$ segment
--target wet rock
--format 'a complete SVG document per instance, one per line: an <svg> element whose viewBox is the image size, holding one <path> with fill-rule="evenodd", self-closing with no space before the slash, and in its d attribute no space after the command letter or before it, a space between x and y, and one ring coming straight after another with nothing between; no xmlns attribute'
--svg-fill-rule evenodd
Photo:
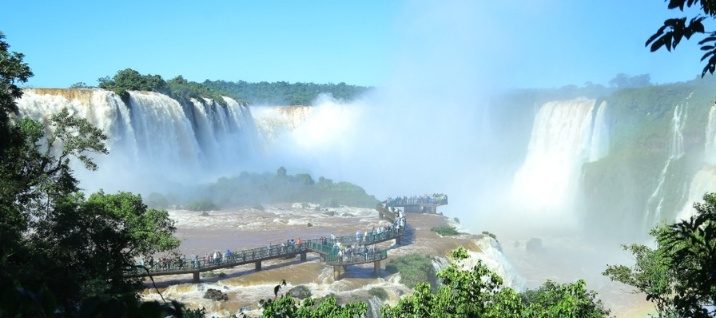
<svg viewBox="0 0 716 318"><path fill-rule="evenodd" d="M227 301L228 299L228 295L219 290L215 289L209 289L205 292L204 297L206 299L210 299L216 301Z"/></svg>
<svg viewBox="0 0 716 318"><path fill-rule="evenodd" d="M295 298L299 299L303 299L308 298L312 295L310 291L306 286L301 285L290 289L288 292L289 295Z"/></svg>

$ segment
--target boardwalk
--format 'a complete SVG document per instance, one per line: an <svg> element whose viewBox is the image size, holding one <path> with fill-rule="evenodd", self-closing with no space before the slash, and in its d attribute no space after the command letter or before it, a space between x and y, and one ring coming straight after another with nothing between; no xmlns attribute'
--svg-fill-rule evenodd
<svg viewBox="0 0 716 318"><path fill-rule="evenodd" d="M390 210L394 208L403 208L404 212L421 213L430 213L434 214L437 213L437 207L449 204L448 203L448 197L446 194L434 193L436 194L429 195L389 198L379 204L384 208Z"/></svg>
<svg viewBox="0 0 716 318"><path fill-rule="evenodd" d="M336 246L361 245L372 245L391 240L396 240L396 244L400 244L400 239L405 229L392 226L375 232L362 235L350 235L337 237L333 239L329 238L312 239L291 244L273 245L245 250L229 252L208 259L195 257L193 258L184 256L156 264L147 264L147 269L139 268L127 274L128 277L156 276L167 275L192 274L194 282L200 282L199 273L207 271L244 265L253 263L257 271L261 269L263 261L274 259L287 259L300 255L301 261L305 261L307 253L317 253L329 265L334 266L334 271L340 272L341 267L345 272L345 266L355 264L374 263L374 269L379 268L379 262L387 258L387 251L373 248L369 253L357 254L350 257L339 257L339 250Z"/></svg>

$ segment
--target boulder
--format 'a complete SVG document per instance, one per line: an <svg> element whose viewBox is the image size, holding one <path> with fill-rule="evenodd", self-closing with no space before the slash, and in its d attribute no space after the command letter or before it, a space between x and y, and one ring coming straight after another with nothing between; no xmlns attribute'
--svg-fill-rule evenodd
<svg viewBox="0 0 716 318"><path fill-rule="evenodd" d="M303 285L299 285L289 290L288 293L291 297L293 297L297 299L303 299L308 298L312 295L310 291L307 287Z"/></svg>
<svg viewBox="0 0 716 318"><path fill-rule="evenodd" d="M228 299L228 295L219 290L215 289L209 289L205 292L204 297L206 299L210 299L216 301L227 301Z"/></svg>

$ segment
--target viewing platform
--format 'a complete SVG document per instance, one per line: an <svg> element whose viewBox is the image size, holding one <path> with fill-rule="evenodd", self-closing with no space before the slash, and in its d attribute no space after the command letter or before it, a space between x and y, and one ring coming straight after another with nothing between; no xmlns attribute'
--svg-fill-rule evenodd
<svg viewBox="0 0 716 318"><path fill-rule="evenodd" d="M346 271L346 265L353 265L370 263L374 263L374 273L378 272L380 268L380 261L387 259L387 250L377 250L371 251L360 253L355 253L349 256L345 256L331 255L326 257L325 261L327 265L333 266L334 272L334 279L340 279Z"/></svg>
<svg viewBox="0 0 716 318"><path fill-rule="evenodd" d="M429 195L413 196L408 197L406 196L393 198L389 198L380 204L389 211L392 208L402 208L407 213L429 213L436 214L438 206L448 205L448 197L446 194L438 193Z"/></svg>
<svg viewBox="0 0 716 318"><path fill-rule="evenodd" d="M405 229L393 227L362 235L348 235L331 238L324 238L305 240L291 244L282 244L237 251L228 251L224 253L214 252L211 257L191 257L183 256L145 264L127 273L126 277L135 277L192 274L194 283L199 283L201 272L234 267L253 263L256 271L261 271L263 262L268 260L293 258L300 254L300 261L306 261L308 252L319 254L325 263L334 266L334 272L337 265L345 271L345 266L374 262L374 269L378 270L381 260L387 259L387 251L374 248L370 255L358 254L340 259L338 246L359 245L367 246L395 239L396 244L400 244L400 239Z"/></svg>

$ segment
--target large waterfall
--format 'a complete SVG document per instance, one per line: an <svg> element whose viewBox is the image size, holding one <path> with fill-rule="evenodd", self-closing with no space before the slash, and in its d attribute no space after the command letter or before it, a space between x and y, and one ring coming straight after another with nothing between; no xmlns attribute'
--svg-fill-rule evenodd
<svg viewBox="0 0 716 318"><path fill-rule="evenodd" d="M685 155L684 146L684 137L683 132L685 124L687 120L688 112L688 97L686 102L676 106L673 112L671 123L671 139L669 155L659 177L656 187L649 197L647 203L646 210L644 214L644 228L649 229L658 222L662 221L663 208L665 196L664 189L667 175L675 161L680 159Z"/></svg>
<svg viewBox="0 0 716 318"><path fill-rule="evenodd" d="M312 112L313 108L309 106L258 106L252 108L252 113L255 119L258 133L266 145L274 142L284 134L289 133L296 129L306 121Z"/></svg>
<svg viewBox="0 0 716 318"><path fill-rule="evenodd" d="M512 187L512 198L521 207L542 215L559 213L571 205L582 165L586 162L595 161L606 155L608 151L608 131L606 119L606 101L597 105L596 100L583 98L548 102L541 106L536 115L525 161L515 175Z"/></svg>
<svg viewBox="0 0 716 318"><path fill-rule="evenodd" d="M224 98L223 103L207 99L193 99L183 103L166 95L154 92L130 92L126 103L113 92L99 89L27 89L18 101L20 114L37 120L46 121L54 114L65 108L73 115L85 118L108 136L109 156L97 158L100 168L96 173L86 175L78 169L84 187L92 189L100 188L111 189L117 186L137 188L153 188L151 180L156 184L172 181L196 180L197 176L208 176L212 172L230 168L236 170L236 164L245 159L253 152L255 128L249 109L230 98Z"/></svg>
<svg viewBox="0 0 716 318"><path fill-rule="evenodd" d="M711 106L708 117L708 122L705 131L704 165L696 174L691 181L685 206L682 209L677 216L677 219L687 219L695 213L693 206L693 202L701 202L704 194L708 192L716 192L716 104Z"/></svg>

